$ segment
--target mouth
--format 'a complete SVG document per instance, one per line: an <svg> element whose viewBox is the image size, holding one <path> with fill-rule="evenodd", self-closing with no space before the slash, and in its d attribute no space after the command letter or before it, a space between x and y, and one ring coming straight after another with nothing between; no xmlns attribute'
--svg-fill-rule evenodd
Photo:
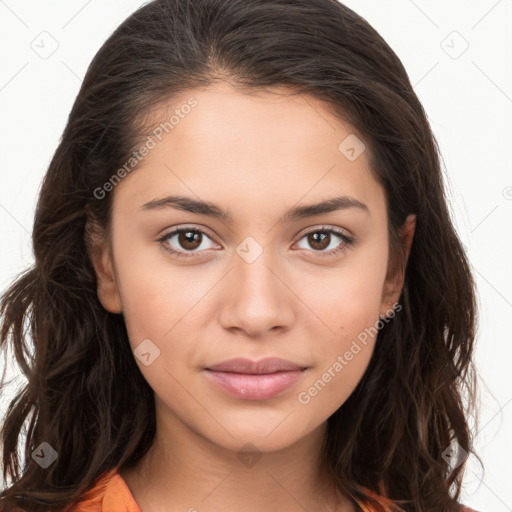
<svg viewBox="0 0 512 512"><path fill-rule="evenodd" d="M301 365L288 360L274 357L269 357L256 361L245 358L236 358L221 362L207 367L206 370L255 375L269 374L286 371L299 371L307 368L307 366Z"/></svg>
<svg viewBox="0 0 512 512"><path fill-rule="evenodd" d="M282 394L294 385L309 368L280 358L269 358L255 362L247 359L237 358L204 368L204 373L212 384L229 395L246 400L264 400L276 397Z"/></svg>

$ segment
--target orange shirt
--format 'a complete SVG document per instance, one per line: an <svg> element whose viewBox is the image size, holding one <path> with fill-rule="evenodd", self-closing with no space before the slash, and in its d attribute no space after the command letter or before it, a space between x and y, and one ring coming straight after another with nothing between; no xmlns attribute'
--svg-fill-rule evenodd
<svg viewBox="0 0 512 512"><path fill-rule="evenodd" d="M114 469L97 479L95 486L85 493L81 501L71 512L141 512L132 495L126 483L116 469ZM387 510L386 506L387 502L386 498L381 498L383 506L381 510ZM363 506L364 512L376 512L375 510L371 510L367 507ZM462 512L478 512L466 507Z"/></svg>
<svg viewBox="0 0 512 512"><path fill-rule="evenodd" d="M80 502L71 512L141 512L132 495L126 483L116 469L114 469L97 479L95 486L85 493Z"/></svg>

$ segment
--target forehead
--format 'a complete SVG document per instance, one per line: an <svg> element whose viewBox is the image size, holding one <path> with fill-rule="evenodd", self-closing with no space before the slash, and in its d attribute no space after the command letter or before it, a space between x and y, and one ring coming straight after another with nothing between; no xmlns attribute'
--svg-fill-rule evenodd
<svg viewBox="0 0 512 512"><path fill-rule="evenodd" d="M153 114L152 130L146 134L154 140L154 147L141 161L136 170L128 175L116 188L115 195L122 194L134 207L172 192L225 203L234 198L246 205L258 209L271 202L275 204L310 203L327 195L349 195L378 209L383 207L383 192L369 170L368 148L364 146L363 137L351 126L329 111L329 105L311 95L297 94L283 87L243 93L224 82L204 88L189 90L162 107Z"/></svg>

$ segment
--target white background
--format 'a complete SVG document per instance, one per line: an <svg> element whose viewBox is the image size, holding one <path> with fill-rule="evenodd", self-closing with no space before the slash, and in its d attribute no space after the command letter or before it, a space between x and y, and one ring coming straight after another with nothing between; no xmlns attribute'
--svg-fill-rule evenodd
<svg viewBox="0 0 512 512"><path fill-rule="evenodd" d="M369 21L392 47L405 65L415 89L427 113L444 158L451 209L460 236L468 252L478 285L480 313L476 354L476 361L481 374L481 408L475 446L484 463L485 472L470 457L462 502L482 512L512 512L511 457L512 435L512 390L510 318L512 314L512 158L512 39L509 31L512 24L512 0L451 1L431 0L347 0L345 4ZM30 237L35 206L41 181L56 147L87 67L97 50L117 26L143 2L132 0L45 0L0 0L0 139L2 143L0 154L0 232L1 242L0 291L4 290L15 275L32 261ZM0 418L4 415L7 402L6 397L0 405ZM37 54L55 49L52 55ZM9 388L7 398L14 390Z"/></svg>

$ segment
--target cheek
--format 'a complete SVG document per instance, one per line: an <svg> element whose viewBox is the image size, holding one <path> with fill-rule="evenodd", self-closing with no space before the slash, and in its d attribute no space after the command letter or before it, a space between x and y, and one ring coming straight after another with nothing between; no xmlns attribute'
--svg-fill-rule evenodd
<svg viewBox="0 0 512 512"><path fill-rule="evenodd" d="M142 339L153 338L163 343L177 334L183 327L190 323L194 310L214 286L216 281L208 269L199 270L195 267L180 266L171 260L155 242L155 246L144 246L137 248L132 245L127 257L119 248L116 261L119 281L119 289L123 306L123 314L132 345L137 345ZM123 241L119 240L120 247Z"/></svg>
<svg viewBox="0 0 512 512"><path fill-rule="evenodd" d="M317 356L315 369L301 390L302 394L298 396L298 402L315 410L315 416L329 416L345 402L360 381L370 361L376 341L382 290L385 277L385 262L371 262L360 260L357 265L350 266L350 270L339 270L332 274L327 285L318 286L322 281L317 280L315 289L311 283L303 288L307 297L305 301L318 316L316 320L315 352Z"/></svg>
<svg viewBox="0 0 512 512"><path fill-rule="evenodd" d="M386 269L385 262L369 261L361 257L356 261L336 269L330 269L328 273L316 274L306 279L304 275L300 276L303 284L299 294L304 303L313 311L320 321L319 325L324 325L325 334L333 340L356 335L363 329L378 320Z"/></svg>
<svg viewBox="0 0 512 512"><path fill-rule="evenodd" d="M336 411L349 397L361 379L367 368L374 350L377 336L377 321L364 301L340 300L338 303L339 309L332 313L330 324L335 329L335 333L328 336L315 336L315 351L317 358L314 370L306 381L297 398L300 404L309 408L309 414L313 417L328 417Z"/></svg>
<svg viewBox="0 0 512 512"><path fill-rule="evenodd" d="M133 260L119 272L122 282L121 296L123 305L123 314L131 348L134 353L135 361L145 379L157 394L163 396L170 393L178 402L190 371L194 369L194 350L200 343L201 332L194 324L195 307L200 307L200 301L208 292L207 286L200 286L198 282L192 285L190 279L178 268L170 271L168 266L160 272L157 266L133 267L133 272L129 271ZM142 355L146 353L151 354L145 362ZM186 396L183 396L183 403L186 403Z"/></svg>

